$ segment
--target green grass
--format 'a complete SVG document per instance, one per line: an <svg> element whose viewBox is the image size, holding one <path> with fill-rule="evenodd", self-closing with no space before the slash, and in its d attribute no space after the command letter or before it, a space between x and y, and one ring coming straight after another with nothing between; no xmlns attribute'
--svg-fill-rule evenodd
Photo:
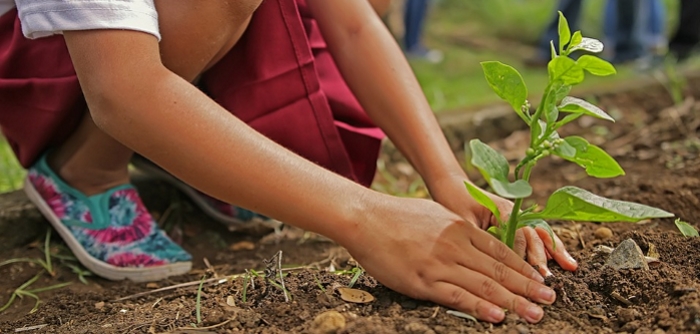
<svg viewBox="0 0 700 334"><path fill-rule="evenodd" d="M18 189L20 188L26 173L15 157L7 141L0 136L0 193L2 193Z"/></svg>

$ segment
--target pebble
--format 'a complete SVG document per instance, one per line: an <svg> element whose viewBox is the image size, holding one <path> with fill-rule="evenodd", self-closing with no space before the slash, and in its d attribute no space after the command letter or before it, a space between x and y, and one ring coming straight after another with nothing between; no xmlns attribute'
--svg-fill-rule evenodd
<svg viewBox="0 0 700 334"><path fill-rule="evenodd" d="M412 322L408 324L403 328L403 329L405 333L410 334L435 334L435 331L434 331L428 326L422 323L418 322Z"/></svg>
<svg viewBox="0 0 700 334"><path fill-rule="evenodd" d="M312 324L310 333L317 334L334 334L344 329L346 325L346 321L343 315L336 311L327 311L316 316Z"/></svg>
<svg viewBox="0 0 700 334"><path fill-rule="evenodd" d="M400 302L401 307L406 310L413 310L417 308L418 304L416 300L408 299L410 300L405 300Z"/></svg>
<svg viewBox="0 0 700 334"><path fill-rule="evenodd" d="M616 310L616 315L618 319L619 322L624 323L632 322L633 321L640 317L641 315L637 310L628 308L620 308Z"/></svg>
<svg viewBox="0 0 700 334"><path fill-rule="evenodd" d="M613 234L612 230L606 227L601 227L595 230L594 235L597 239L601 239L601 240L610 238Z"/></svg>
<svg viewBox="0 0 700 334"><path fill-rule="evenodd" d="M529 328L524 325L521 324L516 326L516 330L517 330L519 334L529 334L530 332Z"/></svg>
<svg viewBox="0 0 700 334"><path fill-rule="evenodd" d="M247 241L241 241L230 245L229 249L233 251L250 250L251 250L255 249L255 245L253 242Z"/></svg>
<svg viewBox="0 0 700 334"><path fill-rule="evenodd" d="M649 267L643 253L638 245L631 239L627 239L620 243L619 245L611 254L605 265L617 270L626 269L642 269L648 271Z"/></svg>

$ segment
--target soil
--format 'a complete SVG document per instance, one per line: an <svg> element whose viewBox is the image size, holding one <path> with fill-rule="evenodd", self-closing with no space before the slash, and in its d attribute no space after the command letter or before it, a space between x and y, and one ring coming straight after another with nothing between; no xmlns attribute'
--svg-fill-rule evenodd
<svg viewBox="0 0 700 334"><path fill-rule="evenodd" d="M332 273L327 269L350 270L356 265L345 250L324 238L290 228L276 234L266 230L232 233L208 219L196 210L175 190L159 182L149 181L138 183L146 203L195 256L195 269L188 275L150 284L112 282L87 276L87 284L81 283L73 270L55 259L56 275L43 274L31 287L43 287L64 282L74 282L67 287L38 293L41 303L35 312L30 313L35 301L28 297L16 300L0 317L0 332L7 333L30 326L45 325L36 332L57 333L280 333L288 332L341 333L700 333L700 238L685 238L677 232L672 219L656 220L634 224L606 224L612 231L612 237L600 240L595 233L602 225L595 223L552 222L555 228L581 266L576 272L565 272L552 262L550 266L556 277L547 282L556 289L559 298L552 306L545 306L546 316L539 324L528 324L511 313L503 323L495 325L463 319L449 314L445 308L427 302L417 301L388 290L371 277L362 274L353 287L373 294L376 299L367 305L345 302L333 291L335 287L349 285L353 273ZM594 97L602 107L612 113L619 122L610 124L584 119L566 129L567 134L578 134L602 146L617 158L628 174L623 177L601 180L586 178L580 167L555 159L548 159L538 166L533 177L535 190L534 201L542 204L542 199L562 185L573 184L607 197L644 203L670 211L696 227L700 227L700 105L692 97L674 107L668 93L661 85L612 95L601 94ZM601 245L613 247L630 237L646 252L653 247L658 251L660 262L651 264L649 271L634 269L617 271L603 265L608 256L595 250ZM395 154L384 153L382 157L385 168L377 177L377 188L390 188L399 193L425 194L413 171ZM292 299L286 303L283 290L255 274L239 275L218 283L208 280L198 294L200 279L245 273L246 269L265 269L265 262L279 251L283 250L283 262L286 269L285 286ZM4 303L15 289L41 271L40 266L18 263L0 267L0 303ZM40 241L0 252L0 260L23 257L42 258L43 235ZM517 159L525 132L516 132L503 140L492 143L513 160ZM687 95L700 97L700 80L693 80L688 85L697 89ZM55 240L51 247L52 252L66 254L60 242ZM156 288L165 288L189 282L189 286L156 292ZM201 323L197 321L197 294L200 298ZM0 207L24 204L14 203L0 203ZM142 296L118 299L146 292Z"/></svg>

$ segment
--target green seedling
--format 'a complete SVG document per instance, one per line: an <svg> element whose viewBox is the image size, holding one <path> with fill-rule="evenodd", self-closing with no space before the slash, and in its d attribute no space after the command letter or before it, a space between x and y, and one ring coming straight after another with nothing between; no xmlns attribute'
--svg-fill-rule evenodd
<svg viewBox="0 0 700 334"><path fill-rule="evenodd" d="M584 80L585 72L598 76L608 76L616 73L615 67L592 54L602 52L603 44L595 39L583 37L581 31L571 32L565 17L560 12L559 21L559 45L558 49L551 43L552 58L548 65L549 81L544 91L541 102L533 113L527 100L527 88L520 73L512 67L496 61L483 62L482 66L487 81L496 94L511 105L514 111L530 128L529 146L523 159L516 165L512 182L508 161L498 152L477 139L470 142L471 162L479 171L497 195L514 200L514 206L507 220L502 220L500 212L494 201L478 188L469 183L465 183L468 191L479 203L489 209L498 220L498 225L488 230L512 249L516 230L525 226L545 228L553 238L553 232L546 219L581 221L610 222L618 221L635 222L651 218L672 217L671 213L656 208L629 202L607 199L573 186L566 186L556 191L549 197L543 210L537 211L533 208L521 209L524 200L532 194L532 188L529 182L532 171L538 161L550 155L555 155L581 166L589 176L600 178L610 178L624 175L624 171L614 159L601 148L590 143L586 139L576 136L561 138L556 130L584 115L615 122L613 118L595 105L578 98L568 96L572 88ZM568 56L577 49L588 53L575 60Z"/></svg>
<svg viewBox="0 0 700 334"><path fill-rule="evenodd" d="M33 289L29 290L27 288L29 287L39 279L44 272L39 272L39 273L21 285L21 286L14 290L6 304L0 307L0 313L3 312L9 308L17 297L21 299L25 297L29 297L35 299L35 304L29 313L34 313L38 309L41 299L36 295L41 292L57 289L70 285L72 282L61 283L46 287Z"/></svg>
<svg viewBox="0 0 700 334"><path fill-rule="evenodd" d="M202 276L202 277L199 284L196 296L196 303L195 307L196 313L196 317L197 325L201 324L202 320L201 315L201 298L202 290L205 279L206 276Z"/></svg>
<svg viewBox="0 0 700 334"><path fill-rule="evenodd" d="M676 227L678 228L681 233L682 234L686 237L699 237L700 235L696 229L693 226L686 222L679 220L681 219L676 219L675 222Z"/></svg>
<svg viewBox="0 0 700 334"><path fill-rule="evenodd" d="M348 287L351 288L352 288L359 278L364 272L360 267L355 267L350 271L353 272L354 272L350 282L349 281Z"/></svg>

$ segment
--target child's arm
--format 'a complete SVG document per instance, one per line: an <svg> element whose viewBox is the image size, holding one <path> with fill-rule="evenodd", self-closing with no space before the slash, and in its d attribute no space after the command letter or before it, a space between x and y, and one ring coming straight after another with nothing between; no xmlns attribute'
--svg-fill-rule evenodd
<svg viewBox="0 0 700 334"><path fill-rule="evenodd" d="M432 300L493 322L500 321L505 317L501 307L510 309L533 322L541 320L543 310L525 298L550 304L554 299L553 291L541 284L542 278L523 260L487 234L434 202L426 200L396 198L369 190L297 156L256 132L222 108L188 82L166 68L161 62L157 39L145 33L119 30L95 30L91 31L65 31L64 36L94 121L105 132L190 184L223 200L243 206L302 228L328 236L347 248L369 272L390 288L415 297Z"/></svg>
<svg viewBox="0 0 700 334"><path fill-rule="evenodd" d="M423 177L434 199L468 220L484 228L492 221L490 212L473 200L468 194L463 184L467 177L451 150L408 63L391 35L366 2L351 0L309 0L309 6L346 81L370 116L387 134ZM562 267L569 270L576 270L577 264L560 243L553 249L551 239L547 238L546 248ZM528 242L531 262L547 272L547 260L542 242ZM504 213L509 213L513 205L508 201L492 196ZM533 240L520 234L520 240ZM531 234L536 239L538 234Z"/></svg>

